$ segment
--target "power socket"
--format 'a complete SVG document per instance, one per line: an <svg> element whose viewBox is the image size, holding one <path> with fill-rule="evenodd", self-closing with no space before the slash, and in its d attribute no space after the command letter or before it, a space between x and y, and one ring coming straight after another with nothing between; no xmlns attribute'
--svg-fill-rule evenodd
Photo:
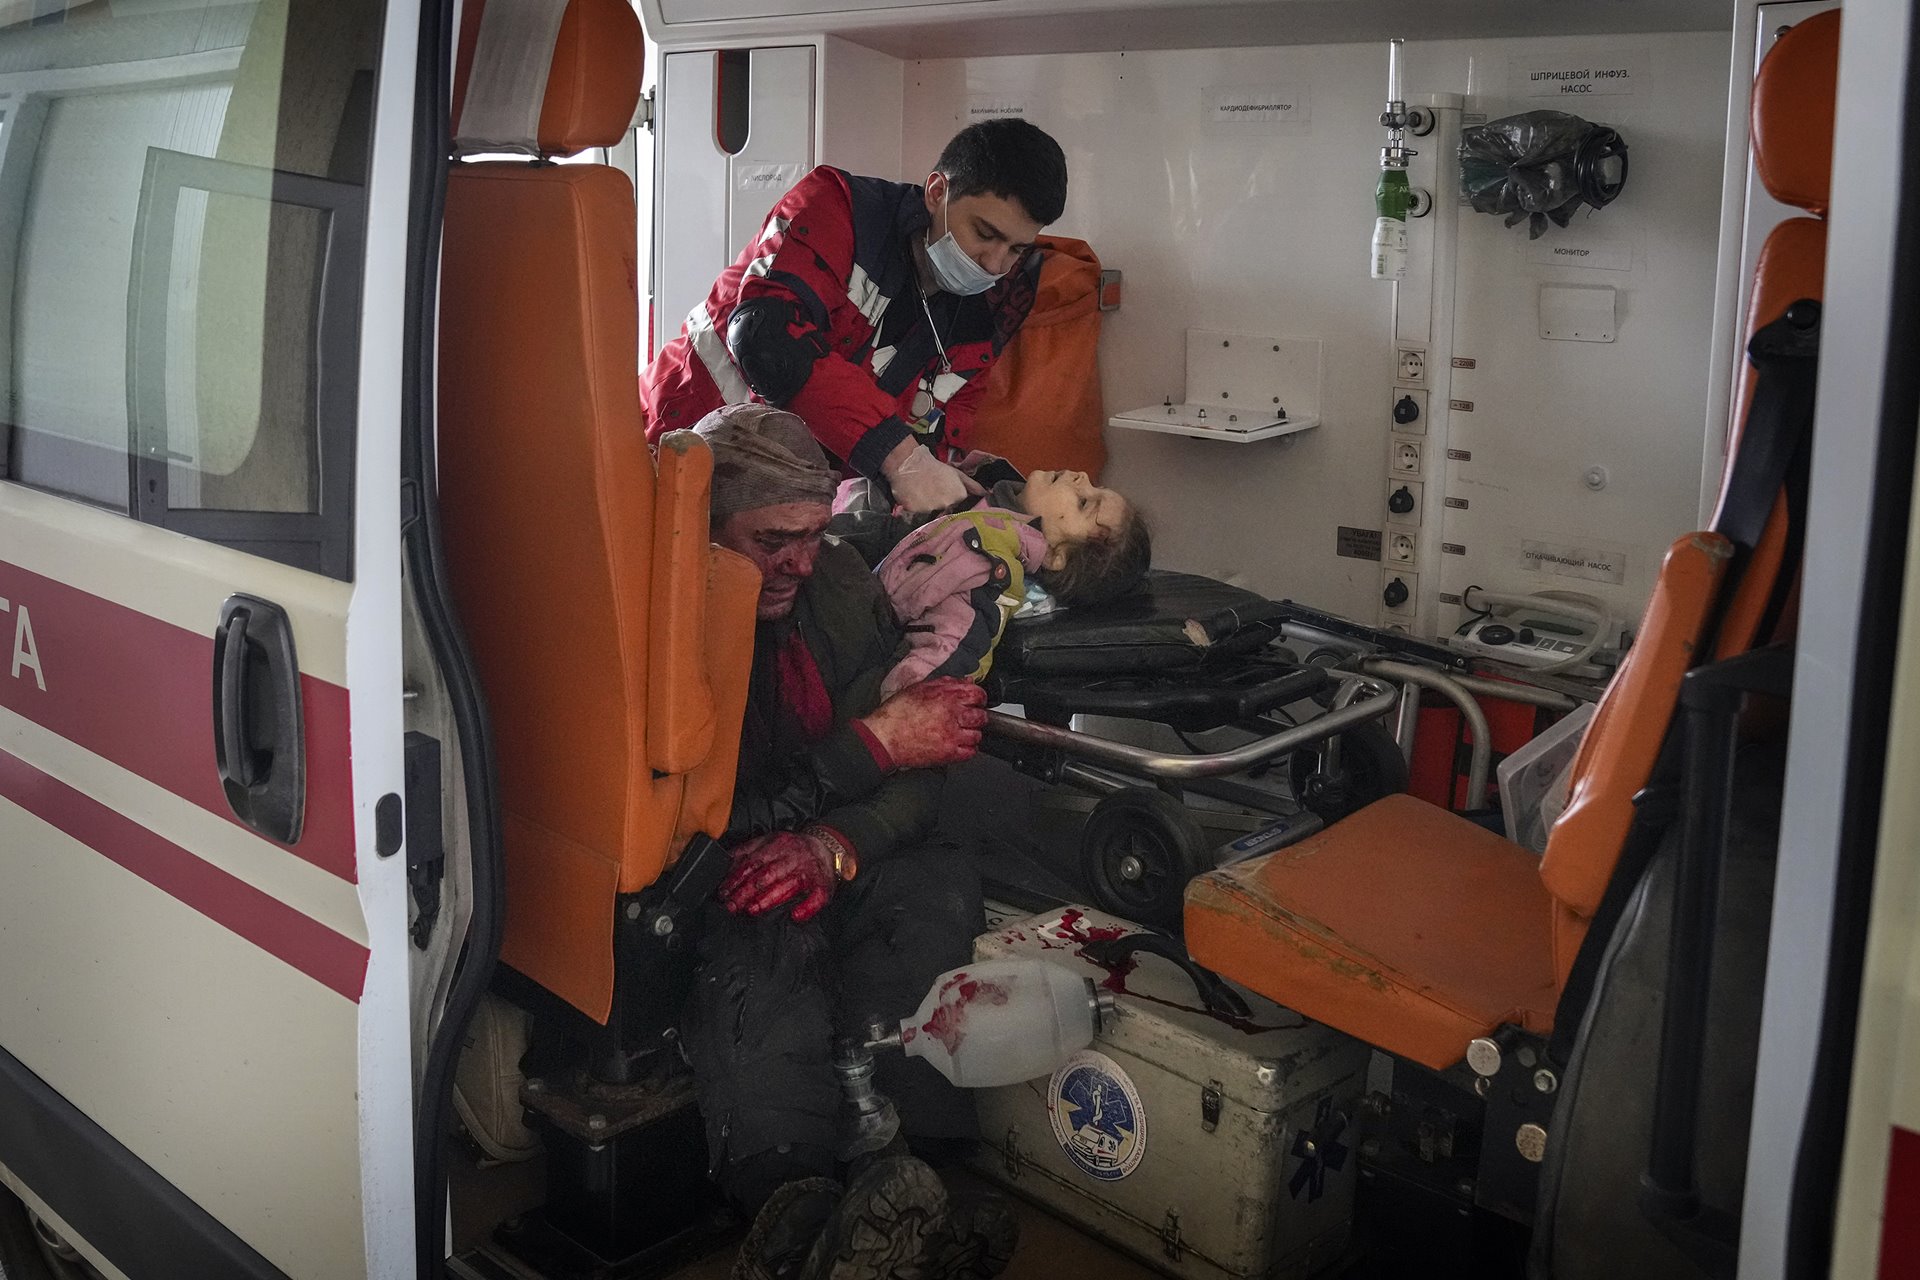
<svg viewBox="0 0 1920 1280"><path fill-rule="evenodd" d="M1416 527L1421 524L1423 508L1422 500L1423 486L1419 480L1391 479L1388 486L1386 503L1388 523Z"/></svg>
<svg viewBox="0 0 1920 1280"><path fill-rule="evenodd" d="M1423 456L1421 442L1394 438L1390 446L1390 468L1396 475L1419 476L1423 472Z"/></svg>
<svg viewBox="0 0 1920 1280"><path fill-rule="evenodd" d="M1401 348L1397 350L1396 372L1395 376L1397 381L1417 386L1425 386L1425 352L1415 349Z"/></svg>
<svg viewBox="0 0 1920 1280"><path fill-rule="evenodd" d="M1382 588L1381 601L1383 617L1410 621L1415 613L1418 600L1418 575L1412 572L1393 568L1384 568L1382 575Z"/></svg>
<svg viewBox="0 0 1920 1280"><path fill-rule="evenodd" d="M1425 436L1427 428L1428 392L1424 389L1396 387L1392 389L1392 402L1389 416L1392 430L1401 433Z"/></svg>
<svg viewBox="0 0 1920 1280"><path fill-rule="evenodd" d="M1384 560L1386 564L1409 567L1415 564L1417 551L1417 542L1414 534L1408 532L1388 531L1385 540L1383 551Z"/></svg>

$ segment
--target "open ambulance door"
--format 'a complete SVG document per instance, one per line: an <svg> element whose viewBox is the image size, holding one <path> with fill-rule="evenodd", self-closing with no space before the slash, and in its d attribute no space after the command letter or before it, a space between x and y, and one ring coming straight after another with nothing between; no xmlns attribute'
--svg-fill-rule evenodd
<svg viewBox="0 0 1920 1280"><path fill-rule="evenodd" d="M0 884L0 1183L106 1276L398 1276L415 1270L407 868L402 849L403 722L400 434L406 243L419 7L408 0L194 0L108 5L43 0L0 10L0 330Z"/></svg>

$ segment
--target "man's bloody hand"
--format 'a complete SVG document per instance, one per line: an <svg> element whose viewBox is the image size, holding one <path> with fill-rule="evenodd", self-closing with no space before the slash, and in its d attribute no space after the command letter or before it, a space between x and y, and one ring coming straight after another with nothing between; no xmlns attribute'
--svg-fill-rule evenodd
<svg viewBox="0 0 1920 1280"><path fill-rule="evenodd" d="M955 677L941 677L916 684L894 694L863 720L865 727L879 741L897 768L931 767L955 763L972 757L977 751L986 719L984 691L970 681Z"/></svg>
<svg viewBox="0 0 1920 1280"><path fill-rule="evenodd" d="M810 919L827 905L835 882L832 855L822 843L806 835L781 832L748 840L733 850L731 867L719 890L719 901L733 914L761 915L798 898L790 915L796 923Z"/></svg>

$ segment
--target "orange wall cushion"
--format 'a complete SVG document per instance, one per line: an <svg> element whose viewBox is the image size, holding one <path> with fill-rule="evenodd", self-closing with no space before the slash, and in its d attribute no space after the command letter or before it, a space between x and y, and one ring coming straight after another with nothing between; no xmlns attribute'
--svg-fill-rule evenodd
<svg viewBox="0 0 1920 1280"><path fill-rule="evenodd" d="M1043 236L1037 242L1047 249L1033 310L988 376L991 380L976 409L967 445L1006 458L1024 472L1045 468L1079 469L1097 478L1106 458L1103 435L1105 415L1099 375L1098 346L1102 317L1097 305L1100 262L1085 241Z"/></svg>

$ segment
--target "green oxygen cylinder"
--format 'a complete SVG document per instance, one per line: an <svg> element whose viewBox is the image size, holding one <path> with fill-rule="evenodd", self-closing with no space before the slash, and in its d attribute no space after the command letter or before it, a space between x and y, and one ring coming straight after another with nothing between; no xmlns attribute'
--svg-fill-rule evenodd
<svg viewBox="0 0 1920 1280"><path fill-rule="evenodd" d="M1398 280L1405 278L1407 253L1407 217L1410 200L1410 190L1405 169L1396 167L1382 167L1375 195L1376 215L1372 240L1371 276L1375 279Z"/></svg>

